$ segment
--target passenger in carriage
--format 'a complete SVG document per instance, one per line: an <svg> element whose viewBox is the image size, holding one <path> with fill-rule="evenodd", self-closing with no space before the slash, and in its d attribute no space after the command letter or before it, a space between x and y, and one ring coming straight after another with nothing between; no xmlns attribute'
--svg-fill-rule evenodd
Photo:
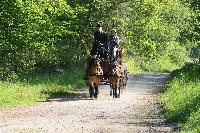
<svg viewBox="0 0 200 133"><path fill-rule="evenodd" d="M116 61L118 57L119 43L120 42L119 37L117 34L117 33L116 29L112 29L111 32L111 34L109 38L109 53L111 57L111 61L114 62Z"/></svg>
<svg viewBox="0 0 200 133"><path fill-rule="evenodd" d="M92 56L97 55L101 56L99 57L102 58L106 59L107 55L108 51L107 53L108 48L106 48L107 46L108 41L108 37L106 33L107 32L104 32L101 24L99 22L96 26L96 30L93 37L94 37L93 45L92 50L90 54Z"/></svg>

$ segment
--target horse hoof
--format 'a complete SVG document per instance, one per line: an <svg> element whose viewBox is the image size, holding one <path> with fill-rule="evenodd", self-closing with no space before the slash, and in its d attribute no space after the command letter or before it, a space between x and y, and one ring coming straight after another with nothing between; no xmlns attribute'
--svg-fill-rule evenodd
<svg viewBox="0 0 200 133"><path fill-rule="evenodd" d="M112 96L112 91L110 91L110 96Z"/></svg>
<svg viewBox="0 0 200 133"><path fill-rule="evenodd" d="M94 95L94 98L97 99L97 95Z"/></svg>
<svg viewBox="0 0 200 133"><path fill-rule="evenodd" d="M92 97L89 99L94 100L94 98Z"/></svg>

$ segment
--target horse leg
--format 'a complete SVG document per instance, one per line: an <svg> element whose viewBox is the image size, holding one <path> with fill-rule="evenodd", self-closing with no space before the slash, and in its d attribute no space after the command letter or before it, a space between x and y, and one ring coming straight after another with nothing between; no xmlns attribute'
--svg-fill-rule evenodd
<svg viewBox="0 0 200 133"><path fill-rule="evenodd" d="M91 84L89 87L89 90L90 98L92 98L94 94L94 88Z"/></svg>
<svg viewBox="0 0 200 133"><path fill-rule="evenodd" d="M116 96L116 88L114 84L113 86L113 98L117 97Z"/></svg>
<svg viewBox="0 0 200 133"><path fill-rule="evenodd" d="M114 85L110 85L110 96L112 96L113 86Z"/></svg>
<svg viewBox="0 0 200 133"><path fill-rule="evenodd" d="M112 92L112 94L114 99L115 89L114 84L112 87L113 94Z"/></svg>
<svg viewBox="0 0 200 133"><path fill-rule="evenodd" d="M118 85L118 90L119 94L118 92L118 98L120 98L121 91L121 87L119 86Z"/></svg>
<svg viewBox="0 0 200 133"><path fill-rule="evenodd" d="M114 90L113 93L113 98L119 98L120 96L120 87L117 86L119 85L115 85L113 89Z"/></svg>
<svg viewBox="0 0 200 133"><path fill-rule="evenodd" d="M119 86L115 85L115 98L119 97L118 96L118 87Z"/></svg>
<svg viewBox="0 0 200 133"><path fill-rule="evenodd" d="M98 89L98 85L95 84L94 88L95 88L94 98L98 98L97 97L99 93Z"/></svg>

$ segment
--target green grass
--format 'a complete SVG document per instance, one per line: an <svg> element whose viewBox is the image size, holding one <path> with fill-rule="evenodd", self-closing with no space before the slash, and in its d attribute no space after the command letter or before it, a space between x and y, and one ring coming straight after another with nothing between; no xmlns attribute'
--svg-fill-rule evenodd
<svg viewBox="0 0 200 133"><path fill-rule="evenodd" d="M33 76L34 75L24 77L15 83L3 81L0 81L0 108L11 107L21 105L25 105L32 104L38 101L51 98L55 98L67 95L67 94L80 88L84 86L83 73L63 73L61 74L42 75L38 76L39 75Z"/></svg>
<svg viewBox="0 0 200 133"><path fill-rule="evenodd" d="M159 99L164 105L164 112L167 118L176 122L179 123L181 130L180 132L187 132L196 133L200 132L200 65L188 64L183 67L183 68L173 71L171 75L171 79L169 80L165 90L163 92L159 97Z"/></svg>

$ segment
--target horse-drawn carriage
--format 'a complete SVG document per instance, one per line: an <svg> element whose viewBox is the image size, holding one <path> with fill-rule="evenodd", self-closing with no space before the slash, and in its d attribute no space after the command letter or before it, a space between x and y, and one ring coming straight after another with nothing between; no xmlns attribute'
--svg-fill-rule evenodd
<svg viewBox="0 0 200 133"><path fill-rule="evenodd" d="M122 64L122 48L118 46L116 48L115 46L112 53L108 52L106 52L106 58L100 58L102 57L98 55L98 53L94 56L89 57L87 63L86 75L85 79L87 84L89 87L89 92L91 99L92 97L97 98L99 91L98 89L99 85L110 85L110 96L113 96L113 98L119 98L121 93L126 87L128 78L127 73L127 68L123 65ZM103 50L105 53L106 49L103 47L100 49Z"/></svg>

